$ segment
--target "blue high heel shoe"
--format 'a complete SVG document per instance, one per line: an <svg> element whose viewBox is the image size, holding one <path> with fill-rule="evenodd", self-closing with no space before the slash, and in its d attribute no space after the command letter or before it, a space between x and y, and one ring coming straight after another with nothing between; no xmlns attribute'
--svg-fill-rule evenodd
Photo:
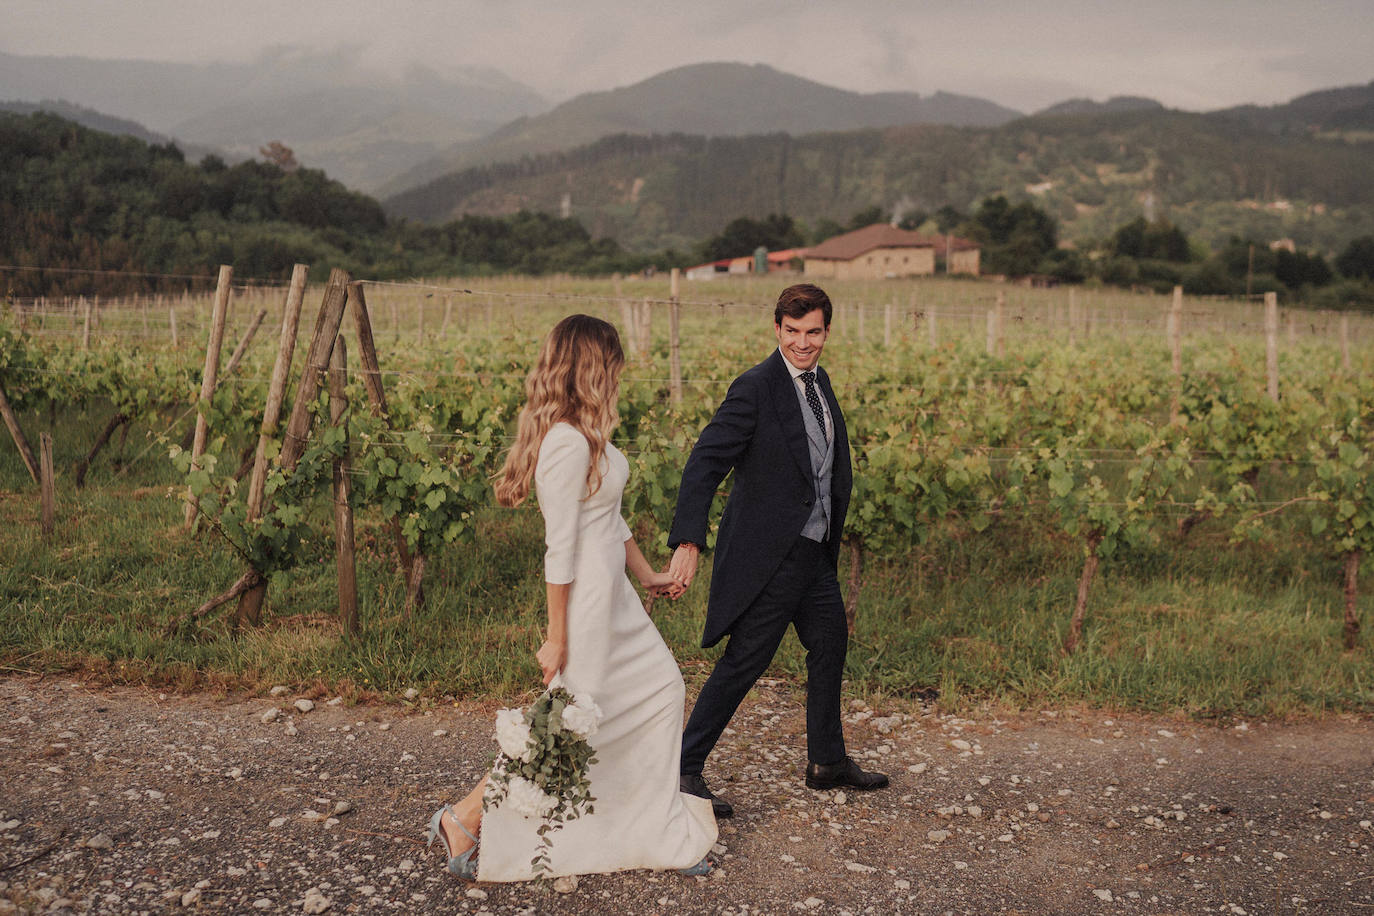
<svg viewBox="0 0 1374 916"><path fill-rule="evenodd" d="M447 837L441 826L442 815L447 811L452 812L451 805L444 805L431 817L425 849L429 849L436 839L441 839L448 854L447 869L454 875L462 879L476 881L477 867L473 857L477 852L479 841L462 823L455 813L453 819L459 827L473 842L473 846L457 856L453 855Z"/></svg>
<svg viewBox="0 0 1374 916"><path fill-rule="evenodd" d="M678 869L679 874L686 876L703 876L708 874L712 871L713 866L708 857L704 857L701 861L692 866Z"/></svg>

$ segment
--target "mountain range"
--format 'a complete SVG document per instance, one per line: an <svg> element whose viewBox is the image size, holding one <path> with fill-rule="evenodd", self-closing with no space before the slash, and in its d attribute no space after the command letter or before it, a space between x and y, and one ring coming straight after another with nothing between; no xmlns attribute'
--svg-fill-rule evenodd
<svg viewBox="0 0 1374 916"><path fill-rule="evenodd" d="M278 47L249 62L200 64L0 54L0 100L36 102L53 98L142 124L155 133L173 136L184 146L214 147L229 160L253 157L269 141L279 140L294 150L299 161L361 190L375 190L392 177L464 140L479 138L515 118L547 110L548 104L538 93L494 71L458 69L442 74L417 65L395 75L364 67L348 48L327 55Z"/></svg>
<svg viewBox="0 0 1374 916"><path fill-rule="evenodd" d="M481 139L456 144L439 157L423 163L389 182L382 192L397 192L460 169L577 147L609 135L681 133L715 137L776 133L799 134L923 123L963 126L996 126L1020 117L1021 113L983 99L944 92L926 96L910 92L858 93L832 87L779 71L766 65L717 62L681 66L626 87L580 95L543 114L522 118Z"/></svg>
<svg viewBox="0 0 1374 916"><path fill-rule="evenodd" d="M1100 239L1138 216L1169 218L1209 245L1223 244L1234 235L1270 240L1288 237L1305 246L1334 252L1356 235L1374 232L1374 143L1367 131L1342 129L1374 98L1374 84L1344 92L1345 106L1327 106L1325 96L1247 112L1188 113L1137 102L1091 106L1082 114L1051 112L990 127L916 125L797 135L777 133L732 137L615 134L582 147L454 172L383 201L390 215L437 223L465 214L499 215L523 209L572 214L597 235L609 236L632 248L682 246L719 231L733 217L786 213L809 224L840 219L875 205L887 213L932 212L948 204L967 213L991 194L1033 200L1058 220L1066 240Z"/></svg>
<svg viewBox="0 0 1374 916"><path fill-rule="evenodd" d="M369 70L347 48L328 55L279 48L250 63L187 64L0 55L0 99L17 111L40 106L94 127L165 143L171 138L196 158L211 149L230 161L252 157L272 139L293 148L298 162L381 197L392 216L439 222L466 213L498 215L526 209L575 215L595 234L613 236L631 248L683 245L717 231L734 216L787 213L806 221L840 219L872 205L896 212L927 211L949 204L966 210L991 193L1037 200L1061 221L1069 237L1099 236L1136 215L1168 215L1213 241L1241 231L1328 245L1374 222L1368 165L1374 137L1374 84L1323 90L1274 106L1245 106L1202 114L1171 111L1149 98L1071 99L1028 116L990 101L951 93L854 93L758 65L708 62L676 68L623 88L578 96L556 106L498 72L456 69L442 74L416 66L398 74Z"/></svg>

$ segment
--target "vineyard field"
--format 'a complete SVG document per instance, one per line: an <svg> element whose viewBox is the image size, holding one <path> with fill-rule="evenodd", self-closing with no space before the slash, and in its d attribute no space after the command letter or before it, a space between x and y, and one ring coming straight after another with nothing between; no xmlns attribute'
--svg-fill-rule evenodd
<svg viewBox="0 0 1374 916"><path fill-rule="evenodd" d="M824 359L850 430L857 479L840 570L855 628L847 676L864 693L938 697L951 707L1087 704L1226 717L1371 708L1368 557L1374 545L1371 433L1374 429L1374 322L1369 315L1285 310L1268 338L1262 302L1186 299L1170 319L1171 298L1096 290L1036 289L946 279L825 284L838 307ZM418 687L442 696L504 695L532 684L542 598L540 521L535 508L496 509L487 484L509 442L526 375L543 333L565 313L595 313L619 325L628 353L615 440L632 461L624 511L651 560L663 563L678 474L694 439L734 376L771 352L771 303L786 280L743 278L682 285L675 355L667 279L482 278L365 284L390 422L372 416L354 362L344 425L332 429L324 394L298 471L269 478L270 510L257 522L244 512L246 481L271 374L285 289L253 283L233 292L225 357L261 309L269 317L206 408L210 443L200 469L188 457L209 322L209 293L105 303L10 301L0 317L0 385L28 437L53 433L59 521L51 538L40 535L38 490L12 441L0 446L0 662L15 670L87 670L114 681L262 686L290 681L353 694ZM346 449L351 457L362 625L356 637L339 631L329 464ZM234 635L223 613L168 627L239 577L247 562L270 581L265 624ZM706 591L704 581L679 602L656 601L655 617L690 678L699 678L714 653L697 647ZM391 528L425 560L423 602L410 608ZM309 288L293 378L298 378L321 287ZM777 672L804 680L801 650L789 636ZM188 483L201 502L196 533L179 527ZM351 317L342 325L350 361L360 350ZM1269 346L1277 346L1277 400L1270 395ZM1174 372L1170 322L1180 322L1179 372Z"/></svg>

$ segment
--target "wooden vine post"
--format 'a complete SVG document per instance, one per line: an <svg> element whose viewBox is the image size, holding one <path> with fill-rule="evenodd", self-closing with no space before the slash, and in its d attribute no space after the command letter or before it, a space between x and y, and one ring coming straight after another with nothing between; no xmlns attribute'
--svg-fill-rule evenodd
<svg viewBox="0 0 1374 916"><path fill-rule="evenodd" d="M1345 372L1349 372L1351 368L1350 339L1350 330L1349 315L1343 313L1340 317L1340 336L1342 367Z"/></svg>
<svg viewBox="0 0 1374 916"><path fill-rule="evenodd" d="M199 469L208 434L208 418L207 414L217 383L220 355L231 290L233 267L228 265L220 265L216 291L213 305L211 329L208 342L191 456L191 471ZM184 517L184 527L188 532L194 524L199 510L198 499L188 486Z"/></svg>
<svg viewBox="0 0 1374 916"><path fill-rule="evenodd" d="M1264 295L1265 311L1266 360L1267 393L1270 399L1275 401L1279 400L1278 320L1277 293L1267 291Z"/></svg>
<svg viewBox="0 0 1374 916"><path fill-rule="evenodd" d="M384 420L390 429L391 421L374 340L372 324L362 282L349 283L348 297L351 302L359 344L360 372L372 415ZM401 529L399 519L393 518L391 523L400 570L407 583L406 611L423 603L423 574L426 560L419 554L412 555Z"/></svg>
<svg viewBox="0 0 1374 916"><path fill-rule="evenodd" d="M226 366L223 374L225 378L233 374L237 368L267 314L267 309L260 309L251 322L232 354Z"/></svg>
<svg viewBox="0 0 1374 916"><path fill-rule="evenodd" d="M306 446L313 418L310 408L326 375L345 306L349 274L336 267L331 273L318 316L291 414L283 438L277 465L287 474L295 469ZM261 623L261 599L253 606L245 607L242 599L235 618L236 625L246 622L252 626ZM265 580L257 570L250 569L243 578L251 580L250 586L262 585L265 598Z"/></svg>
<svg viewBox="0 0 1374 916"><path fill-rule="evenodd" d="M52 435L47 431L40 433L40 453L41 527L43 539L52 538L55 525L55 492Z"/></svg>
<svg viewBox="0 0 1374 916"><path fill-rule="evenodd" d="M346 415L348 404L346 391L347 377L347 357L345 340L340 336L334 343L329 376L330 412L331 425L345 429L345 454L333 462L333 493L336 545L336 566L339 594L339 614L342 630L346 635L357 636L360 630L356 581L356 568L354 544L354 524L351 502L350 461L348 455Z"/></svg>
<svg viewBox="0 0 1374 916"><path fill-rule="evenodd" d="M645 296L639 306L639 318L637 326L638 337L636 343L641 360L647 360L652 347L652 300Z"/></svg>
<svg viewBox="0 0 1374 916"><path fill-rule="evenodd" d="M1006 297L1004 292L999 291L996 298L994 311L995 319L995 351L993 355L999 359L1003 357L1005 353L1004 337L1005 333L1005 311Z"/></svg>
<svg viewBox="0 0 1374 916"><path fill-rule="evenodd" d="M670 392L672 405L679 408L682 403L682 374L680 344L680 303L679 299L680 269L673 267L670 276Z"/></svg>
<svg viewBox="0 0 1374 916"><path fill-rule="evenodd" d="M308 271L307 265L295 264L285 303L277 353L269 388L246 501L246 518L250 523L261 517L268 466L267 449L276 435L295 349ZM266 581L258 581L240 597L234 617L235 629L246 622L260 620L261 608L266 596Z"/></svg>
<svg viewBox="0 0 1374 916"><path fill-rule="evenodd" d="M17 417L5 393L2 385L0 385L0 413L12 438L31 477L36 484L40 482L40 470L30 445L20 425Z"/></svg>
<svg viewBox="0 0 1374 916"><path fill-rule="evenodd" d="M1180 418L1182 389L1182 349L1181 344L1182 306L1183 286L1174 286L1168 320L1168 336L1170 341L1173 382L1170 417L1172 423L1178 423Z"/></svg>

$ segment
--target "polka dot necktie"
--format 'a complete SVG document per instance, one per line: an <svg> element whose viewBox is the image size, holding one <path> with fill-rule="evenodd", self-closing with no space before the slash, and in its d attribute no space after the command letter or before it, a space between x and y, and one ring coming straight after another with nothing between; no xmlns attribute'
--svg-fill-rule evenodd
<svg viewBox="0 0 1374 916"><path fill-rule="evenodd" d="M805 371L799 375L804 382L806 399L816 419L822 434L826 435L826 426L824 412L815 384L815 373L811 371Z"/></svg>

